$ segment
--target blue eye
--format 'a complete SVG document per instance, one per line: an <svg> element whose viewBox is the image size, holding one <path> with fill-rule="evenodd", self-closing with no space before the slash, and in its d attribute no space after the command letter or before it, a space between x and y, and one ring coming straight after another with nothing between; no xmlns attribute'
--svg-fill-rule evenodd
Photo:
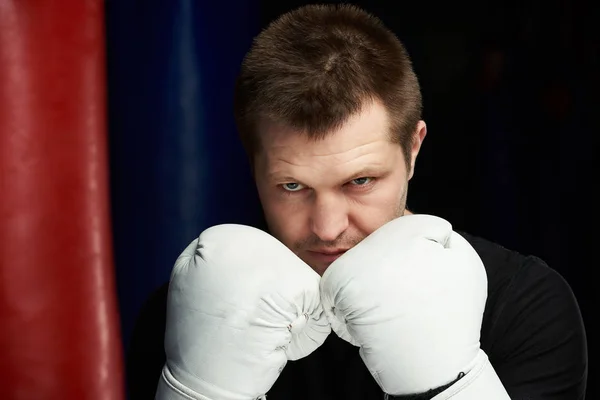
<svg viewBox="0 0 600 400"><path fill-rule="evenodd" d="M360 177L362 178L358 178L351 181L352 183L353 184L359 186L365 185L371 182L371 178L367 177Z"/></svg>
<svg viewBox="0 0 600 400"><path fill-rule="evenodd" d="M292 192L298 191L304 188L303 185L302 185L298 183L292 182L290 183L286 183L282 185L283 189L287 191Z"/></svg>

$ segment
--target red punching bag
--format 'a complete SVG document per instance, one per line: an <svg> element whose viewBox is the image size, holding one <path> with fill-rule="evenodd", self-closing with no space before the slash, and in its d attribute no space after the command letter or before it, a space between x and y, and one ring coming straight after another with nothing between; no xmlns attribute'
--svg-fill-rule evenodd
<svg viewBox="0 0 600 400"><path fill-rule="evenodd" d="M122 353L112 259L109 212L105 92L104 5L103 0L0 0L0 355L0 398L10 400L124 399Z"/></svg>

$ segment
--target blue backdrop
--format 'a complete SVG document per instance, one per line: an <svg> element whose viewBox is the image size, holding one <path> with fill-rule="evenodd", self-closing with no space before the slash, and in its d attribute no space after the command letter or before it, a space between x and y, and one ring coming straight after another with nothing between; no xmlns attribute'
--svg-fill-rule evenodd
<svg viewBox="0 0 600 400"><path fill-rule="evenodd" d="M172 265L183 248L206 227L222 222L258 223L262 217L244 153L237 139L232 113L232 96L235 78L242 58L258 28L257 6L250 0L219 2L202 2L191 0L149 1L119 0L107 2L107 35L112 207L118 287L124 345L127 346L137 312L150 293L168 279Z"/></svg>

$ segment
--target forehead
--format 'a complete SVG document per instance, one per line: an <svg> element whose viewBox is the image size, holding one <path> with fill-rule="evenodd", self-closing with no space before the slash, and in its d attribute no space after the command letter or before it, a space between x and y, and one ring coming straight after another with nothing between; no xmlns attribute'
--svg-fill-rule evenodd
<svg viewBox="0 0 600 400"><path fill-rule="evenodd" d="M369 103L363 107L360 113L352 116L338 129L330 133L321 139L312 139L302 132L277 123L263 123L260 127L261 146L259 151L258 158L269 164L284 160L293 164L293 160L300 160L304 158L318 159L336 159L353 158L373 152L379 147L391 144L390 140L389 126L387 113L384 107L377 103Z"/></svg>

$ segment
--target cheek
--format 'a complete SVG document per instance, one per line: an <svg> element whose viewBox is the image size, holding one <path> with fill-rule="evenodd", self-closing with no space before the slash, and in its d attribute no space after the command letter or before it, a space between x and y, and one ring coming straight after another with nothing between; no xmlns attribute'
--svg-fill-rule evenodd
<svg viewBox="0 0 600 400"><path fill-rule="evenodd" d="M262 193L260 197L266 221L272 234L288 246L306 237L306 229L308 225L307 209L301 203L288 201L272 194Z"/></svg>
<svg viewBox="0 0 600 400"><path fill-rule="evenodd" d="M403 200L406 186L398 181L391 181L379 187L371 193L361 198L353 199L350 212L352 224L360 231L366 235L371 233L386 223L399 216L404 208Z"/></svg>

